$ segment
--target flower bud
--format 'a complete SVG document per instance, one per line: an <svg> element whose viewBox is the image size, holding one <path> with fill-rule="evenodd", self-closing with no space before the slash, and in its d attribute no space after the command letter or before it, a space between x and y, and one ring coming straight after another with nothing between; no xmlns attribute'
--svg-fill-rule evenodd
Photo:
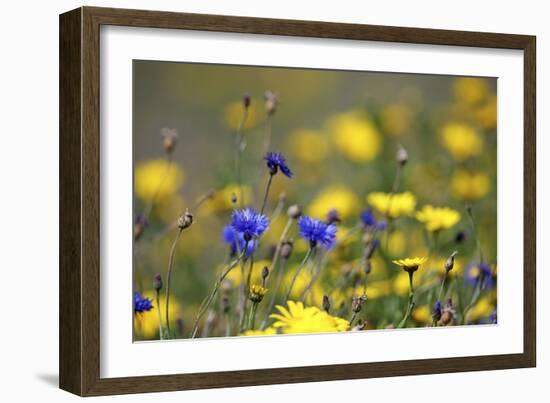
<svg viewBox="0 0 550 403"><path fill-rule="evenodd" d="M336 209L332 209L328 212L327 217L327 224L337 224L341 222L341 219L337 210Z"/></svg>
<svg viewBox="0 0 550 403"><path fill-rule="evenodd" d="M269 275L269 270L267 266L264 266L261 273L262 280L265 282L265 281Z"/></svg>
<svg viewBox="0 0 550 403"><path fill-rule="evenodd" d="M136 217L136 221L134 225L134 240L136 241L140 239L149 223L148 222L147 218L140 214Z"/></svg>
<svg viewBox="0 0 550 403"><path fill-rule="evenodd" d="M180 230L186 229L187 228L191 226L193 222L193 216L187 209L184 214L183 214L178 218L177 225Z"/></svg>
<svg viewBox="0 0 550 403"><path fill-rule="evenodd" d="M229 297L226 296L222 298L221 304L222 308L222 312L225 314L228 314L230 310L230 302Z"/></svg>
<svg viewBox="0 0 550 403"><path fill-rule="evenodd" d="M278 98L273 92L268 90L264 92L265 108L266 113L270 116L274 114L277 108L279 102Z"/></svg>
<svg viewBox="0 0 550 403"><path fill-rule="evenodd" d="M178 136L176 129L163 128L161 131L161 134L163 138L163 147L167 154L171 154L173 151L176 145Z"/></svg>
<svg viewBox="0 0 550 403"><path fill-rule="evenodd" d="M252 285L250 288L249 294L249 298L252 302L257 303L261 302L266 293L267 293L268 289L258 285Z"/></svg>
<svg viewBox="0 0 550 403"><path fill-rule="evenodd" d="M163 286L162 278L160 273L156 273L153 280L153 287L157 292L161 290Z"/></svg>
<svg viewBox="0 0 550 403"><path fill-rule="evenodd" d="M361 331L366 330L368 324L367 322L360 319L359 319L357 323L351 330L354 331Z"/></svg>
<svg viewBox="0 0 550 403"><path fill-rule="evenodd" d="M293 248L293 241L294 240L290 239L282 242L281 247L280 254L283 259L287 259L291 256Z"/></svg>
<svg viewBox="0 0 550 403"><path fill-rule="evenodd" d="M408 161L408 153L404 147L400 145L399 146L396 155L396 159L399 165L402 166L406 165Z"/></svg>
<svg viewBox="0 0 550 403"><path fill-rule="evenodd" d="M250 95L247 94L243 96L243 105L245 109L248 109L251 103L251 99Z"/></svg>
<svg viewBox="0 0 550 403"><path fill-rule="evenodd" d="M236 193L233 192L231 195L231 202L234 206L236 204L238 200L237 197Z"/></svg>
<svg viewBox="0 0 550 403"><path fill-rule="evenodd" d="M352 301L352 303L351 307L353 312L356 313L360 312L364 303L366 302L367 298L366 294L361 296L353 296Z"/></svg>
<svg viewBox="0 0 550 403"><path fill-rule="evenodd" d="M295 219L299 218L302 214L302 210L300 206L296 205L293 205L289 207L287 213L290 218Z"/></svg>
<svg viewBox="0 0 550 403"><path fill-rule="evenodd" d="M370 274L370 273L372 270L372 263L370 259L366 259L364 263L363 270L366 275Z"/></svg>
<svg viewBox="0 0 550 403"><path fill-rule="evenodd" d="M444 266L445 268L446 273L450 272L453 269L454 265L454 261L455 257L458 253L458 251L454 251L447 259Z"/></svg>
<svg viewBox="0 0 550 403"><path fill-rule="evenodd" d="M329 313L331 305L330 302L329 298L326 294L325 296L324 294L322 302L322 306L323 310Z"/></svg>
<svg viewBox="0 0 550 403"><path fill-rule="evenodd" d="M441 303L440 301L436 301L432 313L432 317L433 321L437 323L441 319L442 315L442 310Z"/></svg>

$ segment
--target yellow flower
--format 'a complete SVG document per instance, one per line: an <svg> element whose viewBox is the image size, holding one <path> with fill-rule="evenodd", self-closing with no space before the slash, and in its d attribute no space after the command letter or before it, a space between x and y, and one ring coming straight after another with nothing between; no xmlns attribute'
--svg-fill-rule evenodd
<svg viewBox="0 0 550 403"><path fill-rule="evenodd" d="M391 261L395 264L401 267L403 270L408 271L416 271L419 267L421 265L427 261L426 257L416 257L412 258L405 258Z"/></svg>
<svg viewBox="0 0 550 403"><path fill-rule="evenodd" d="M483 149L483 140L479 135L475 129L468 125L459 123L449 123L442 128L441 137L442 135L442 142L444 146L455 160L462 161L474 156L480 155Z"/></svg>
<svg viewBox="0 0 550 403"><path fill-rule="evenodd" d="M249 297L253 302L261 302L266 293L267 293L268 289L256 284L252 284L250 288Z"/></svg>
<svg viewBox="0 0 550 403"><path fill-rule="evenodd" d="M327 126L333 141L340 152L346 157L352 161L357 162L367 162L372 160L377 157L381 150L382 146L381 136L376 128L370 120L356 112L347 112L335 116L329 119Z"/></svg>
<svg viewBox="0 0 550 403"><path fill-rule="evenodd" d="M414 321L421 324L430 324L432 321L431 311L429 307L426 305L424 305L419 307L415 307L412 312L411 315Z"/></svg>
<svg viewBox="0 0 550 403"><path fill-rule="evenodd" d="M407 246L407 238L404 232L400 230L394 230L387 234L388 239L387 242L387 246L388 252L392 255L398 255L402 254L405 250Z"/></svg>
<svg viewBox="0 0 550 403"><path fill-rule="evenodd" d="M319 132L307 129L299 129L292 132L289 136L289 147L296 158L307 163L316 163L320 162L326 158L329 152L329 145L327 139Z"/></svg>
<svg viewBox="0 0 550 403"><path fill-rule="evenodd" d="M453 88L454 95L459 102L469 105L476 105L483 101L487 96L489 92L488 82L484 79L478 78L463 77L465 78L460 78L454 81Z"/></svg>
<svg viewBox="0 0 550 403"><path fill-rule="evenodd" d="M417 220L425 224L427 230L432 232L450 228L460 221L461 216L459 212L447 207L434 207L430 205L425 205L416 215Z"/></svg>
<svg viewBox="0 0 550 403"><path fill-rule="evenodd" d="M156 299L156 291L147 291L142 294L144 298L148 298L153 301L153 309L134 316L134 328L138 334L140 334L145 339L153 339L158 337L159 326L158 315L158 311ZM174 297L170 297L169 311L170 323L172 327L177 319L181 316L181 310ZM165 296L161 294L159 299L163 328L166 329L165 315L166 311L166 300Z"/></svg>
<svg viewBox="0 0 550 403"><path fill-rule="evenodd" d="M455 198L466 200L475 200L480 199L486 196L490 189L490 180L487 174L480 172L470 172L463 170L457 170L454 174L451 180L451 189Z"/></svg>
<svg viewBox="0 0 550 403"><path fill-rule="evenodd" d="M356 194L347 187L340 185L334 185L326 188L316 195L308 209L308 214L309 214L315 217L326 217L327 213L332 209L336 209L339 215L343 220L358 212L359 200Z"/></svg>
<svg viewBox="0 0 550 403"><path fill-rule="evenodd" d="M224 122L227 127L233 130L237 130L242 119L243 118L244 108L242 101L234 101L226 106L224 110ZM255 127L258 122L259 116L259 111L258 106L253 101L248 108L248 114L243 129L249 129Z"/></svg>
<svg viewBox="0 0 550 403"><path fill-rule="evenodd" d="M176 193L183 184L185 177L182 170L175 164L171 164L165 159L157 159L138 164L135 170L135 193L142 201L149 202L154 198L154 201L159 201L168 197Z"/></svg>
<svg viewBox="0 0 550 403"><path fill-rule="evenodd" d="M262 336L273 335L277 334L277 330L273 327L268 327L263 330L248 330L240 334L242 336Z"/></svg>
<svg viewBox="0 0 550 403"><path fill-rule="evenodd" d="M287 301L288 309L278 304L275 308L281 313L275 314L271 314L269 317L275 320L273 327L281 329L284 334L290 334L328 332L337 332L349 330L350 325L348 321L339 317L332 316L316 307L305 307L302 302Z"/></svg>
<svg viewBox="0 0 550 403"><path fill-rule="evenodd" d="M416 199L413 194L409 192L390 194L392 193L375 192L369 194L367 198L367 203L380 213L390 218L396 218L404 215L409 216L413 214L416 204Z"/></svg>
<svg viewBox="0 0 550 403"><path fill-rule="evenodd" d="M241 197L241 190L237 184L232 183L225 186L222 190L216 191L213 197L203 205L199 211L203 214L208 215L215 212L227 211L233 208L232 197L234 194L237 198ZM242 186L243 200L244 198L242 205L249 205L252 199L252 191L250 187L244 185ZM237 201L237 206L241 205L240 201Z"/></svg>
<svg viewBox="0 0 550 403"><path fill-rule="evenodd" d="M467 312L466 317L466 322L470 322L477 321L484 318L488 317L493 311L495 307L493 300L494 298L490 295L479 299L477 303Z"/></svg>
<svg viewBox="0 0 550 403"><path fill-rule="evenodd" d="M400 104L390 104L381 110L381 125L384 132L393 137L400 136L411 126L411 110L404 105Z"/></svg>
<svg viewBox="0 0 550 403"><path fill-rule="evenodd" d="M266 266L270 267L271 261L265 260L259 260L254 262L251 278L251 283L257 283L261 282L261 273L262 269ZM226 277L226 279L230 281L233 286L236 287L240 285L242 280L241 270L239 264L230 271ZM248 272L249 267L248 263L244 264L245 274L245 279Z"/></svg>
<svg viewBox="0 0 550 403"><path fill-rule="evenodd" d="M475 115L478 122L483 128L489 130L497 128L497 96L491 96L486 103L482 105L475 111Z"/></svg>

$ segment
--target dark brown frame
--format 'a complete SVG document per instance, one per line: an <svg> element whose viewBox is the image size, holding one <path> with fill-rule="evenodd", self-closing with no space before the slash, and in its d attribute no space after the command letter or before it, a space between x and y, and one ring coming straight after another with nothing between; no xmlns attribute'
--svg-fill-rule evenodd
<svg viewBox="0 0 550 403"><path fill-rule="evenodd" d="M162 12L83 7L60 15L60 346L60 388L82 396L304 382L439 373L533 367L536 363L536 151L535 143L536 101L536 40L534 36L365 25ZM99 257L99 200L100 183L99 160L99 90L99 38L101 25L112 25L293 36L492 48L517 49L524 51L524 348L521 354L498 355L286 368L119 378L100 378Z"/></svg>

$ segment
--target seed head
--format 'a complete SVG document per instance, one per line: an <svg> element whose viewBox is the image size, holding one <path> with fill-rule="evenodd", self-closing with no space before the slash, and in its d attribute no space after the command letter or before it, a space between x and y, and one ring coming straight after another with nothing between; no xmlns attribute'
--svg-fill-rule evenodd
<svg viewBox="0 0 550 403"><path fill-rule="evenodd" d="M360 296L353 296L352 300L352 304L351 307L353 312L356 313L360 312L364 303L366 302L367 298L367 296L366 295L362 295Z"/></svg>
<svg viewBox="0 0 550 403"><path fill-rule="evenodd" d="M187 209L184 214L183 214L178 218L177 225L180 230L183 230L191 226L193 222L193 216Z"/></svg>
<svg viewBox="0 0 550 403"><path fill-rule="evenodd" d="M287 239L289 240L284 240L281 245L280 254L283 259L287 259L291 256L293 249L293 240L291 239Z"/></svg>
<svg viewBox="0 0 550 403"><path fill-rule="evenodd" d="M262 270L261 275L263 281L265 284L265 281L269 275L269 270L267 266L264 266Z"/></svg>
<svg viewBox="0 0 550 403"><path fill-rule="evenodd" d="M406 165L408 161L408 153L406 149L403 146L399 145L398 148L396 155L396 159L399 165L402 166Z"/></svg>
<svg viewBox="0 0 550 403"><path fill-rule="evenodd" d="M268 90L264 92L265 108L266 113L270 116L274 114L276 111L278 104L279 100L277 95L276 95L271 91Z"/></svg>
<svg viewBox="0 0 550 403"><path fill-rule="evenodd" d="M330 302L329 298L326 294L325 296L324 294L322 302L322 306L323 310L329 313L331 305Z"/></svg>
<svg viewBox="0 0 550 403"><path fill-rule="evenodd" d="M300 206L298 205L291 205L288 209L287 213L290 218L294 219L298 219L302 214L302 210Z"/></svg>
<svg viewBox="0 0 550 403"><path fill-rule="evenodd" d="M257 303L261 302L266 293L269 290L259 285L254 284L250 287L249 298L252 302Z"/></svg>
<svg viewBox="0 0 550 403"><path fill-rule="evenodd" d="M444 266L445 268L446 273L450 272L453 269L454 265L454 261L455 257L458 253L458 251L454 251L447 259Z"/></svg>
<svg viewBox="0 0 550 403"><path fill-rule="evenodd" d="M251 99L250 95L247 94L243 96L243 105L245 109L248 109L251 103Z"/></svg>
<svg viewBox="0 0 550 403"><path fill-rule="evenodd" d="M233 192L231 195L231 202L234 206L236 204L238 200L237 197L236 193Z"/></svg>
<svg viewBox="0 0 550 403"><path fill-rule="evenodd" d="M364 265L363 269L365 274L368 275L372 270L372 263L370 259L366 259Z"/></svg>
<svg viewBox="0 0 550 403"><path fill-rule="evenodd" d="M177 141L178 135L176 129L163 128L161 131L161 134L163 138L163 147L165 151L167 154L171 154L175 148Z"/></svg>

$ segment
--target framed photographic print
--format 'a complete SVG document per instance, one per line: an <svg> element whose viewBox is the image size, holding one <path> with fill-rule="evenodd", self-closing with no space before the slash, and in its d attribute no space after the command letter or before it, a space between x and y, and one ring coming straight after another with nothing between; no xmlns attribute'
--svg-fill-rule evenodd
<svg viewBox="0 0 550 403"><path fill-rule="evenodd" d="M83 396L529 367L536 363L535 284L535 37L531 36L83 7L60 15L60 387Z"/></svg>

